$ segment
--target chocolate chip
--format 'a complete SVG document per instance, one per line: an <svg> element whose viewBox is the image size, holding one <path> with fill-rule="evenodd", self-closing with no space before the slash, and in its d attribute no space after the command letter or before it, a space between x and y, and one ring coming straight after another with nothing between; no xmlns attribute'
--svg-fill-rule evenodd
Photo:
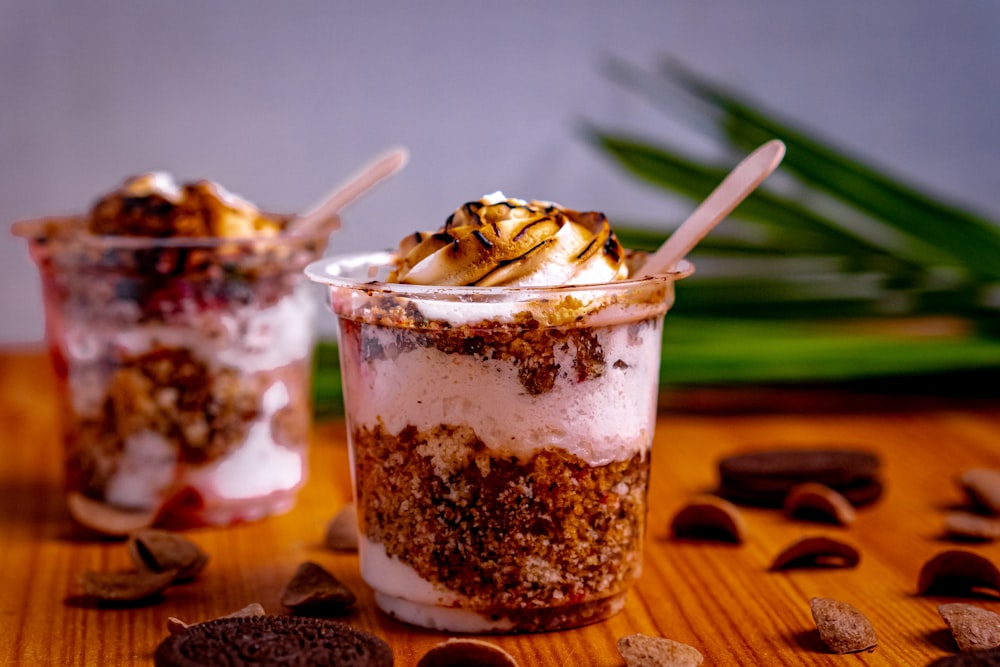
<svg viewBox="0 0 1000 667"><path fill-rule="evenodd" d="M967 512L949 512L944 519L944 526L945 536L954 539L972 541L991 541L1000 539L1000 519L992 517L987 517Z"/></svg>
<svg viewBox="0 0 1000 667"><path fill-rule="evenodd" d="M940 658L929 663L928 667L1000 667L1000 649L988 649L965 652L956 655Z"/></svg>
<svg viewBox="0 0 1000 667"><path fill-rule="evenodd" d="M845 526L851 525L855 521L856 515L853 505L840 493L824 485L812 482L797 485L790 490L784 502L784 513L790 518L822 522Z"/></svg>
<svg viewBox="0 0 1000 667"><path fill-rule="evenodd" d="M337 551L358 551L358 527L355 503L349 503L340 510L327 525L324 541L324 546L329 549Z"/></svg>
<svg viewBox="0 0 1000 667"><path fill-rule="evenodd" d="M197 544L179 534L161 530L147 529L131 533L127 546L133 561L137 567L144 568L156 572L171 570L177 570L176 582L190 581L208 564L209 556Z"/></svg>
<svg viewBox="0 0 1000 667"><path fill-rule="evenodd" d="M80 583L85 595L101 601L110 602L129 602L148 601L157 597L174 581L177 571L152 572L147 570L121 572L106 572L84 571L80 576Z"/></svg>
<svg viewBox="0 0 1000 667"><path fill-rule="evenodd" d="M671 532L675 538L689 538L725 541L740 544L744 542L746 531L745 524L739 510L731 503L715 496L705 495L692 500L677 511L671 521Z"/></svg>
<svg viewBox="0 0 1000 667"><path fill-rule="evenodd" d="M67 506L72 517L81 525L100 534L111 536L124 536L134 531L151 526L158 515L156 510L148 510L132 511L121 509L87 497L77 492L72 492L67 495Z"/></svg>
<svg viewBox="0 0 1000 667"><path fill-rule="evenodd" d="M483 640L468 638L452 638L436 645L421 657L416 667L464 667L473 665L477 667L518 667L518 662L507 652L495 644Z"/></svg>
<svg viewBox="0 0 1000 667"><path fill-rule="evenodd" d="M1000 615L980 607L964 603L951 603L938 606L938 611L948 626L960 651L969 651L994 648L1000 646Z"/></svg>
<svg viewBox="0 0 1000 667"><path fill-rule="evenodd" d="M306 561L301 564L283 591L280 600L283 605L298 612L318 614L330 614L343 613L356 602L356 595L332 574L314 562Z"/></svg>
<svg viewBox="0 0 1000 667"><path fill-rule="evenodd" d="M617 640L617 648L626 663L627 667L696 667L702 663L704 659L701 653L692 646L664 637L657 637L640 634L627 635Z"/></svg>
<svg viewBox="0 0 1000 667"><path fill-rule="evenodd" d="M860 561L860 552L853 546L843 541L834 538L823 536L812 536L798 539L784 548L774 559L770 567L771 571L805 568L851 568L857 566Z"/></svg>
<svg viewBox="0 0 1000 667"><path fill-rule="evenodd" d="M962 488L973 503L993 515L1000 515L1000 470L985 468L977 468L964 471L958 477L955 482Z"/></svg>
<svg viewBox="0 0 1000 667"><path fill-rule="evenodd" d="M942 594L964 596L974 595L984 589L1000 594L1000 570L989 560L983 556L967 550L956 549L941 552L924 563L918 576L917 591L919 595Z"/></svg>
<svg viewBox="0 0 1000 667"><path fill-rule="evenodd" d="M850 604L833 599L816 597L810 600L810 607L820 638L830 651L837 654L852 653L872 649L877 645L877 637L873 627L864 614Z"/></svg>
<svg viewBox="0 0 1000 667"><path fill-rule="evenodd" d="M388 644L378 637L344 623L309 617L268 615L218 619L190 626L186 631L166 637L156 649L154 659L155 667L193 667L199 665L259 665L280 664L290 667L312 665L337 665L343 667L392 667L394 654Z"/></svg>

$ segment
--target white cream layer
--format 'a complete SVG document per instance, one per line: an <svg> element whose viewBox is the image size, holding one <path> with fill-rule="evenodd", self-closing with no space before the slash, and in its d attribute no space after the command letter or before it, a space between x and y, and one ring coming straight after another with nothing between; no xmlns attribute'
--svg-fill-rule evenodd
<svg viewBox="0 0 1000 667"><path fill-rule="evenodd" d="M651 445L656 406L660 344L660 326L618 326L597 330L606 362L603 375L579 382L571 353L557 350L556 359L561 368L553 390L532 396L518 379L517 365L473 355L443 353L435 348L395 349L394 331L369 327L364 335L372 335L391 355L355 366L346 354L344 371L347 376L346 406L352 429L360 427L375 428L380 421L389 433L397 434L410 424L423 431L444 424L468 426L491 450L526 458L544 448L561 449L594 466L627 459L639 452L645 454Z"/></svg>

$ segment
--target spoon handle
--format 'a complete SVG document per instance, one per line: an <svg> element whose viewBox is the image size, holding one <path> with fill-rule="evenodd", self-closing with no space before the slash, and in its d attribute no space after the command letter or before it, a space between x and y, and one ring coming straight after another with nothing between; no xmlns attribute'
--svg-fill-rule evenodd
<svg viewBox="0 0 1000 667"><path fill-rule="evenodd" d="M315 205L297 217L294 222L298 233L316 229L324 225L331 225L328 230L332 231L338 227L340 223L332 224L341 210L379 183L404 167L409 158L409 152L404 148L400 147L391 149L373 159L348 179L326 195Z"/></svg>
<svg viewBox="0 0 1000 667"><path fill-rule="evenodd" d="M785 153L785 144L776 139L767 142L759 147L739 163L646 262L638 270L636 278L643 278L669 271L695 247L699 241L721 221L771 174L780 163Z"/></svg>

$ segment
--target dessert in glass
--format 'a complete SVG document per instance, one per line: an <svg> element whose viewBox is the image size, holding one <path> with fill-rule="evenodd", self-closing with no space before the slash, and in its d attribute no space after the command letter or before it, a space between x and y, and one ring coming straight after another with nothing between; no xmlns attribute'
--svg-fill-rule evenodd
<svg viewBox="0 0 1000 667"><path fill-rule="evenodd" d="M455 632L498 633L558 630L598 621L618 612L641 569L652 439L655 424L663 318L674 299L675 282L693 270L685 261L672 273L635 280L628 278L637 256L621 247L603 214L570 210L549 202L515 200L496 193L459 207L438 230L406 237L396 251L327 258L307 266L307 275L327 287L329 307L336 316L354 494L358 513L361 572L382 611L407 623Z"/></svg>
<svg viewBox="0 0 1000 667"><path fill-rule="evenodd" d="M301 235L289 231L290 216L268 214L209 180L180 184L167 174L156 172L136 176L101 198L86 215L25 221L14 225L14 233L27 239L43 285L47 339L60 390L70 511L83 524L111 535L153 523L172 526L219 525L252 520L290 509L305 478L311 413L310 390L315 302L314 286L301 274L304 266L323 255L328 229Z"/></svg>

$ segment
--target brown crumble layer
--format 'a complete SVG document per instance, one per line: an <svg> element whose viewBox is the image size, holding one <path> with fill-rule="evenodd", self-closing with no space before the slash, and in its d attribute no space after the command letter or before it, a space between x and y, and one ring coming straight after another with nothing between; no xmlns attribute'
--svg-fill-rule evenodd
<svg viewBox="0 0 1000 667"><path fill-rule="evenodd" d="M307 363L294 363L274 370L248 374L234 368L213 368L195 357L188 348L160 348L140 355L128 356L118 361L101 404L100 412L94 415L73 414L67 421L66 443L68 456L66 465L70 487L102 501L107 483L115 473L127 439L144 431L157 433L176 446L178 463L204 464L224 458L242 446L253 423L260 418L262 394L275 382L283 381L289 392L289 403L272 416L271 428L277 442L289 445L305 442L309 426L309 396L296 395L296 387L305 386L305 380L299 376L310 372Z"/></svg>
<svg viewBox="0 0 1000 667"><path fill-rule="evenodd" d="M572 359L571 377L576 383L598 378L604 374L609 364L616 369L628 368L628 364L621 359L607 360L598 335L600 329L583 327L569 328L554 327L543 328L536 319L526 318L514 323L493 322L450 328L411 329L362 324L349 320L341 320L345 339L359 338L361 357L365 360L393 359L403 352L420 348L434 348L446 354L458 354L513 364L517 369L519 381L530 395L539 395L552 390L558 377L565 372L557 361L557 353L568 354ZM644 326L655 324L655 319L650 319L630 325L630 330L638 344L638 332ZM390 344L383 343L388 331L394 341Z"/></svg>
<svg viewBox="0 0 1000 667"><path fill-rule="evenodd" d="M380 423L375 429L353 429L362 534L414 569L421 578L467 597L469 608L488 614L493 610L509 618L521 614L544 626L539 608L585 603L575 614L599 614L602 606L593 597L621 593L640 573L649 457L638 454L627 460L596 467L558 450L544 449L525 461L491 452L469 427L444 424L424 432L409 426L397 435L389 434Z"/></svg>

